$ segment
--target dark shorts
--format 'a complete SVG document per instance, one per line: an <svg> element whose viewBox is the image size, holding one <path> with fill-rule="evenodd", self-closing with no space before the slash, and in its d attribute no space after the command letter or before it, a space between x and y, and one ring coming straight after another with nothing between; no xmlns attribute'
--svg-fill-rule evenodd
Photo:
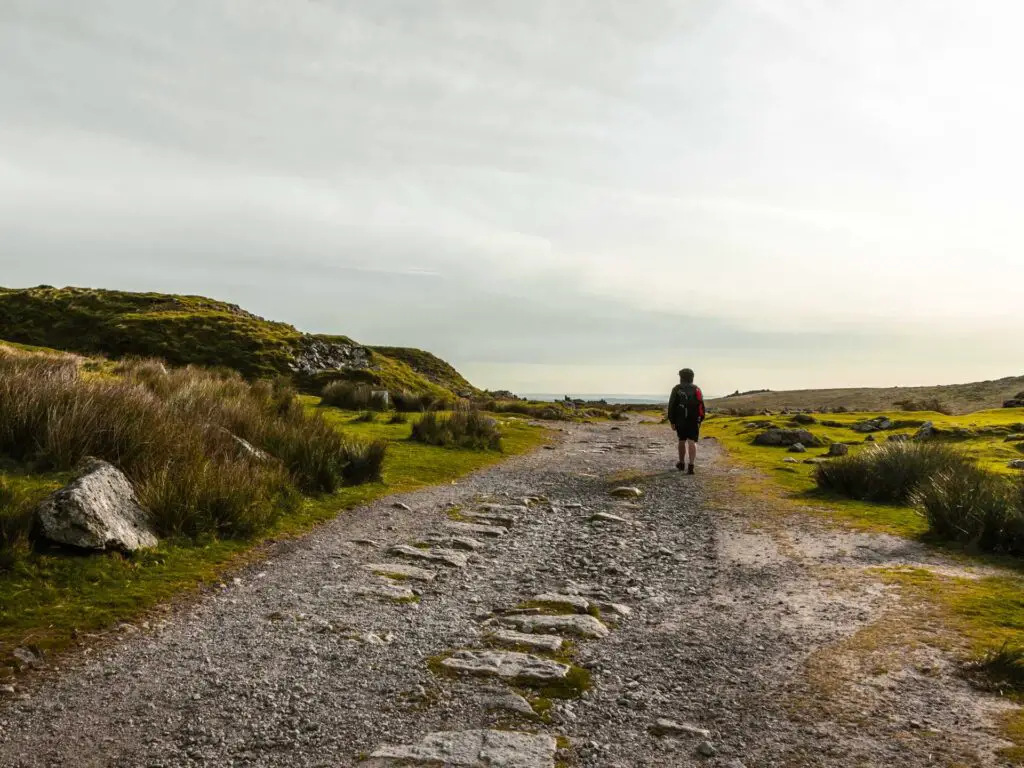
<svg viewBox="0 0 1024 768"><path fill-rule="evenodd" d="M675 430L680 441L687 440L691 440L695 441L699 440L700 422L696 421L689 421L675 425Z"/></svg>

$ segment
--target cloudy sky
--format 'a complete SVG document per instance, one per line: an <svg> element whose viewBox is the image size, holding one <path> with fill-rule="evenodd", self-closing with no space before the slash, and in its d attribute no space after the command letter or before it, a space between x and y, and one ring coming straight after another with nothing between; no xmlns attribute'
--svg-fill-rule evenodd
<svg viewBox="0 0 1024 768"><path fill-rule="evenodd" d="M680 365L694 366L706 390L956 382L1024 373L1024 100L1020 96L1024 3L1005 0L473 0L5 0L0 5L0 284L19 287L45 283L197 293L223 298L309 331L345 333L368 343L422 346L451 360L478 385L526 392L651 393L669 388Z"/></svg>

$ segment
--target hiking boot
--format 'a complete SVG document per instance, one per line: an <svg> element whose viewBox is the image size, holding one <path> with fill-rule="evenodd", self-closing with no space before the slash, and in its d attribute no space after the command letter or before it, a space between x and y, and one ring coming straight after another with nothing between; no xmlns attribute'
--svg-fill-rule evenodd
<svg viewBox="0 0 1024 768"><path fill-rule="evenodd" d="M695 473L693 464L689 464L687 470L687 474L690 475L694 475Z"/></svg>
<svg viewBox="0 0 1024 768"><path fill-rule="evenodd" d="M676 466L677 470L682 471L686 468L683 462L677 462L675 466Z"/></svg>

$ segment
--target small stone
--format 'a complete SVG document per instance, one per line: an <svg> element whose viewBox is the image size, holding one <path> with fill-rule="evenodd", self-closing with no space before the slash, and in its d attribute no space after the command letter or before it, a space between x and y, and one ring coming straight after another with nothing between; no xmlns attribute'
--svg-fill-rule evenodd
<svg viewBox="0 0 1024 768"><path fill-rule="evenodd" d="M783 460L784 463L793 464L799 464L800 462L799 460L791 457L785 457Z"/></svg>
<svg viewBox="0 0 1024 768"><path fill-rule="evenodd" d="M679 723L670 719L659 718L650 727L651 732L659 736L677 736L698 737L706 740L710 738L711 733L706 729L686 723Z"/></svg>
<svg viewBox="0 0 1024 768"><path fill-rule="evenodd" d="M398 585L392 584L381 584L362 587L356 590L357 595L369 597L377 597L399 601L414 601L415 595L412 589Z"/></svg>
<svg viewBox="0 0 1024 768"><path fill-rule="evenodd" d="M807 449L802 443L797 442L792 445L787 450L792 453L806 453Z"/></svg>
<svg viewBox="0 0 1024 768"><path fill-rule="evenodd" d="M392 508L404 511L412 511L410 507L402 502L396 502L392 504Z"/></svg>
<svg viewBox="0 0 1024 768"><path fill-rule="evenodd" d="M445 523L446 527L452 530L488 537L499 537L508 533L507 527L455 521L450 521Z"/></svg>
<svg viewBox="0 0 1024 768"><path fill-rule="evenodd" d="M624 518L610 513L598 512L589 517L591 522L605 522L624 523L628 521Z"/></svg>
<svg viewBox="0 0 1024 768"><path fill-rule="evenodd" d="M490 710L505 711L528 716L534 716L535 712L527 700L522 695L511 693L491 696L484 699L484 706Z"/></svg>
<svg viewBox="0 0 1024 768"><path fill-rule="evenodd" d="M456 549L468 551L473 551L481 549L485 546L484 543L476 539L469 537L455 537L450 540L450 546Z"/></svg>
<svg viewBox="0 0 1024 768"><path fill-rule="evenodd" d="M828 455L835 457L844 456L849 453L849 445L842 443L832 443L829 447Z"/></svg>
<svg viewBox="0 0 1024 768"><path fill-rule="evenodd" d="M708 741L704 741L698 746L697 750L698 754L704 757L715 757L718 753L717 749Z"/></svg>
<svg viewBox="0 0 1024 768"><path fill-rule="evenodd" d="M1024 470L1024 460L1018 460L1012 460L1008 463L1008 467L1012 469L1020 470Z"/></svg>
<svg viewBox="0 0 1024 768"><path fill-rule="evenodd" d="M628 487L624 486L615 488L610 491L610 495L619 498L639 498L644 495L642 490L636 487Z"/></svg>
<svg viewBox="0 0 1024 768"><path fill-rule="evenodd" d="M10 697L15 695L16 691L15 686L11 685L0 685L0 696Z"/></svg>
<svg viewBox="0 0 1024 768"><path fill-rule="evenodd" d="M380 575L402 579L408 579L427 582L432 581L436 578L436 574L432 571L405 564L391 563L373 563L362 566L366 569Z"/></svg>
<svg viewBox="0 0 1024 768"><path fill-rule="evenodd" d="M457 568L465 568L468 562L466 555L456 551L437 548L423 549L407 545L396 545L387 550L392 554L407 558L440 563L447 566Z"/></svg>
<svg viewBox="0 0 1024 768"><path fill-rule="evenodd" d="M497 512L462 512L462 516L471 522L486 525L494 525L509 528L515 524L517 518L511 515Z"/></svg>

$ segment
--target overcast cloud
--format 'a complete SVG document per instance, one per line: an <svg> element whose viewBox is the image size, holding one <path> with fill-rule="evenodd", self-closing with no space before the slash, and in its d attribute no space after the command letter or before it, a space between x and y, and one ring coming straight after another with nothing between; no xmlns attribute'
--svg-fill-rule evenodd
<svg viewBox="0 0 1024 768"><path fill-rule="evenodd" d="M313 331L344 333L371 344L416 344L448 358L481 386L557 392L659 392L683 363L697 368L706 389L937 383L996 377L1024 372L1024 216L1024 101L1020 97L1024 6L1011 0L558 0L4 0L0 5L0 285L66 284L207 294Z"/></svg>

